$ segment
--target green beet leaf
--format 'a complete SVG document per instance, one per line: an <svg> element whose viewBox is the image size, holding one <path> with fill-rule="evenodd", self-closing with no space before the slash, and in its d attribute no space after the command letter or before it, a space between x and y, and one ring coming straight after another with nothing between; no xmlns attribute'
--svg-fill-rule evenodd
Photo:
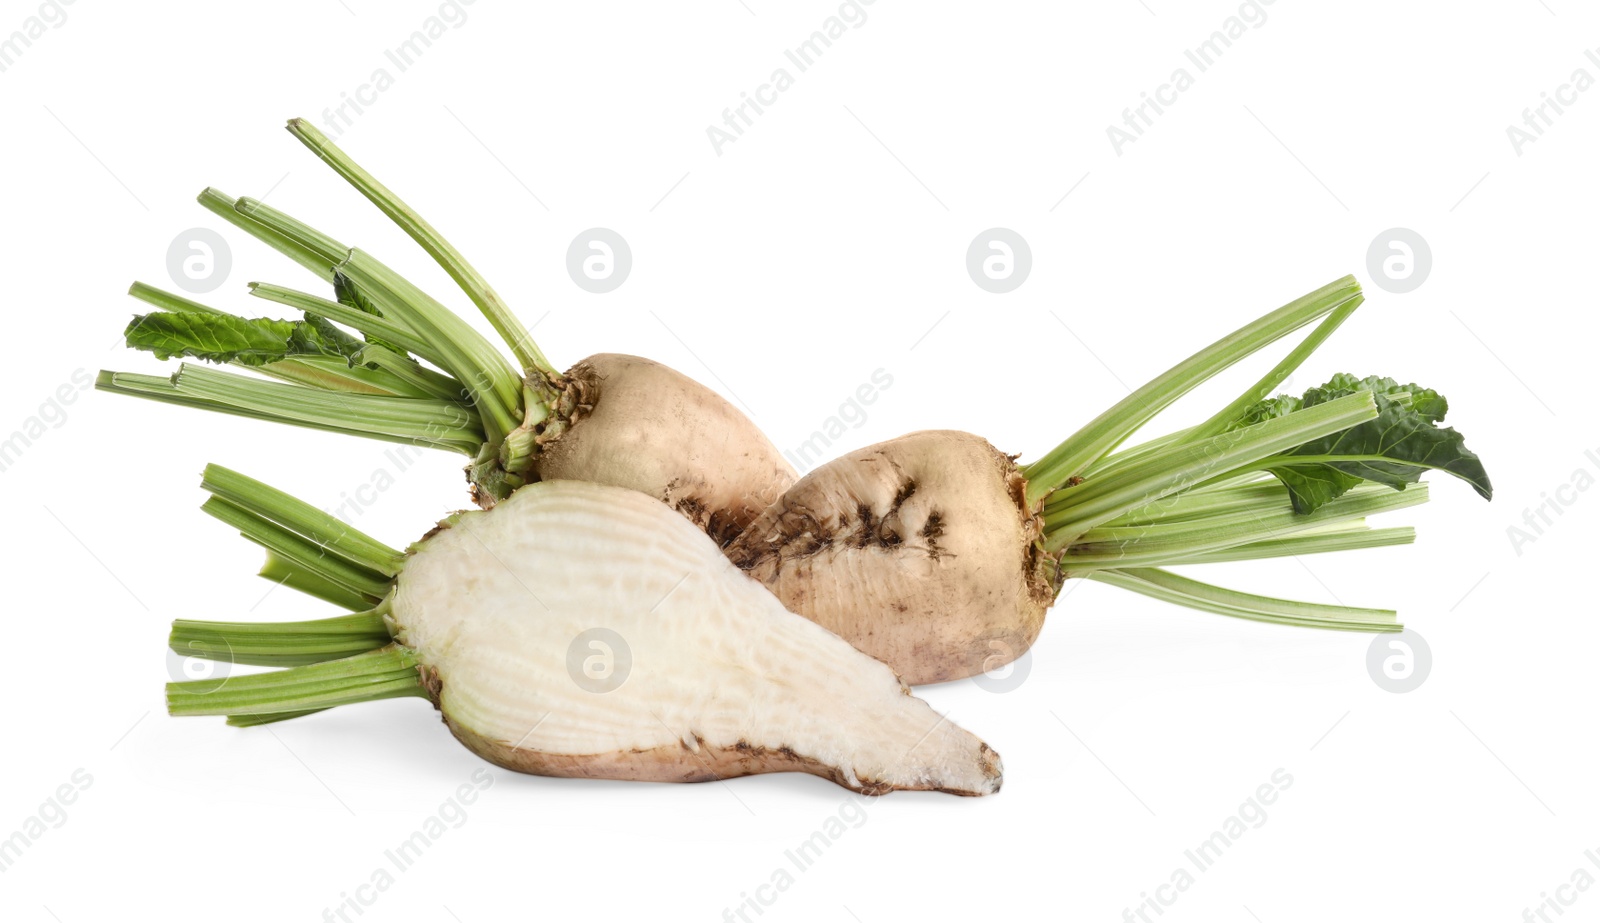
<svg viewBox="0 0 1600 923"><path fill-rule="evenodd" d="M1282 394L1249 407L1233 425L1233 429L1281 416L1360 391L1373 391L1380 415L1374 419L1261 461L1260 466L1278 478L1289 491L1295 511L1309 514L1367 479L1399 490L1419 480L1425 470L1441 470L1465 481L1487 500L1493 489L1479 457L1465 446L1463 435L1452 428L1438 425L1448 411L1448 401L1434 390L1381 377L1358 378L1341 373L1320 387L1309 389L1300 399Z"/></svg>
<svg viewBox="0 0 1600 923"><path fill-rule="evenodd" d="M336 271L333 280L336 300L346 306L377 317L383 317L383 312L376 307L364 293L359 290L344 273ZM382 346L404 357L409 357L409 353L397 345L379 338L367 336L366 341Z"/></svg>
<svg viewBox="0 0 1600 923"><path fill-rule="evenodd" d="M245 318L219 313L178 312L154 312L135 316L125 332L127 346L152 352L158 359L189 358L219 363L236 362L250 366L260 366L295 356L335 356L349 359L362 344L318 317L319 323L261 318Z"/></svg>

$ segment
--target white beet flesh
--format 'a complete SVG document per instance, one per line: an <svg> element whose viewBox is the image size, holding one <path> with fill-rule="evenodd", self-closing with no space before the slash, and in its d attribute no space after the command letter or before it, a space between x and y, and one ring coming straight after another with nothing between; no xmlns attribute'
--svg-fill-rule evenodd
<svg viewBox="0 0 1600 923"><path fill-rule="evenodd" d="M393 610L397 639L417 652L451 731L478 754L513 769L551 775L683 782L791 769L822 775L855 790L933 789L977 796L999 790L1001 762L993 750L913 696L890 669L814 623L788 611L770 592L729 563L711 539L656 499L625 489L571 481L550 481L527 486L489 511L466 513L419 545L399 580ZM598 656L596 676L569 672L569 649L590 628L615 632L593 647L581 640L578 657Z"/></svg>

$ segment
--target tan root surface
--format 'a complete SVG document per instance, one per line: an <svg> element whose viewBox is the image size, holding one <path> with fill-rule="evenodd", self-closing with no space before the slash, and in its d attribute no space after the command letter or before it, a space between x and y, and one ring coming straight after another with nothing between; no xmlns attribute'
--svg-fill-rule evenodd
<svg viewBox="0 0 1600 923"><path fill-rule="evenodd" d="M766 585L791 610L812 619L893 668L909 684L958 679L997 668L1021 655L1035 641L1056 591L1054 563L1034 546L1041 530L1037 515L1022 508L1024 482L1013 461L979 437L956 431L924 431L852 452L804 476L725 549L733 563Z"/></svg>
<svg viewBox="0 0 1600 923"><path fill-rule="evenodd" d="M601 353L579 362L566 376L582 384L585 401L593 407L558 438L544 445L535 468L540 478L586 480L633 489L663 501L701 527L720 544L728 542L795 481L796 473L779 451L753 423L718 394L670 368L643 358Z"/></svg>

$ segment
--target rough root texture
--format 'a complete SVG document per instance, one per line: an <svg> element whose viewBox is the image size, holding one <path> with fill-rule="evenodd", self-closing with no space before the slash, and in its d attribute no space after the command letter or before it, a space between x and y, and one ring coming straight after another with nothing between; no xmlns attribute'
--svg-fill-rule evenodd
<svg viewBox="0 0 1600 923"><path fill-rule="evenodd" d="M426 687L456 738L487 760L514 770L545 775L656 781L703 781L755 773L798 770L867 794L914 788L980 796L1000 789L1002 764L994 750L917 699L892 671L814 623L785 610L772 594L732 566L708 537L653 498L629 490L567 480L528 484L489 511L464 513L417 547L399 579L391 613L397 640L417 651Z"/></svg>
<svg viewBox="0 0 1600 923"><path fill-rule="evenodd" d="M1023 508L1025 482L1013 460L977 436L953 431L922 431L850 453L804 476L725 550L733 563L767 586L790 610L807 616L888 665L910 684L947 681L994 670L1020 656L1035 640L1058 587L1054 561L1038 547L1041 525L1036 511Z"/></svg>
<svg viewBox="0 0 1600 923"><path fill-rule="evenodd" d="M708 533L720 545L726 544L795 482L796 473L779 451L748 418L713 391L663 365L639 357L601 353L579 362L565 376L582 394L587 413L575 417L558 436L542 445L535 464L540 480L584 480L633 489L663 501Z"/></svg>

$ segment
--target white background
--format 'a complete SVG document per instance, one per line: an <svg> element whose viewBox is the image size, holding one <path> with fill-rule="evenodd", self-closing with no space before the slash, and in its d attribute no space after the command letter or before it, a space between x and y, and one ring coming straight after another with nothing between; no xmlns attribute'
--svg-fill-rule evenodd
<svg viewBox="0 0 1600 923"><path fill-rule="evenodd" d="M1518 920L1600 851L1593 743L1595 608L1590 590L1600 493L1586 492L1518 555L1506 531L1582 469L1600 477L1593 401L1597 92L1586 92L1518 155L1505 129L1570 78L1600 41L1600 16L1573 0L1461 5L1279 1L1204 74L1183 58L1239 8L1226 2L936 4L881 0L719 157L705 134L837 8L828 3L540 4L479 0L403 74L384 57L440 9L434 2L78 3L0 75L6 345L0 431L11 433L67 383L66 413L0 475L9 638L0 839L21 828L78 768L94 781L0 879L5 920L87 923L134 910L184 919L322 920L481 767L417 700L377 703L256 731L164 716L164 635L170 618L310 618L332 609L253 577L258 552L197 510L202 465L226 463L330 508L393 465L380 445L73 390L73 370L162 368L118 346L134 278L167 287L167 245L190 227L217 227L232 245L233 271L210 302L247 312L246 281L310 285L305 273L194 204L203 185L260 197L382 257L470 313L428 258L280 128L292 114L316 120L386 66L395 82L338 139L470 254L562 367L600 350L665 360L736 400L783 449L804 441L878 368L894 380L833 453L927 427L964 428L1032 458L1143 381L1230 328L1349 271L1368 285L1369 301L1295 378L1301 389L1336 371L1388 374L1439 388L1497 484L1493 504L1438 476L1431 505L1388 517L1420 529L1414 548L1213 567L1205 578L1259 592L1395 608L1432 646L1433 673L1408 695L1382 691L1364 667L1369 637L1243 623L1158 604L1099 584L1072 586L1035 647L1027 680L1003 695L960 681L920 693L1004 754L1005 791L988 799L898 793L881 800L754 920L1122 919L1280 767L1294 783L1161 920ZM717 920L742 904L849 796L821 779L790 774L691 787L551 780L493 771L493 788L358 919L484 922L515 917ZM386 542L404 544L465 500L457 457L430 453L354 519ZM633 275L608 296L579 291L563 268L567 243L592 226L612 227L632 244ZM1031 242L1033 274L1010 295L981 292L963 268L968 242L997 225ZM1412 294L1385 294L1365 272L1368 243L1398 225L1432 244L1432 275ZM1183 65L1196 83L1119 157L1105 129ZM1198 421L1275 360L1264 354L1164 415L1162 429ZM1600 915L1600 890L1566 890L1577 920ZM11 0L0 6L0 35L40 9Z"/></svg>

